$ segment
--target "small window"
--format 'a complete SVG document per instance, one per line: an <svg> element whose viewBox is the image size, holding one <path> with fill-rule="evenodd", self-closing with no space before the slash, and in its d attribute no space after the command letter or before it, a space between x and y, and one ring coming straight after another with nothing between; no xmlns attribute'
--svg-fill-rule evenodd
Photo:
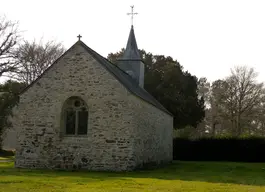
<svg viewBox="0 0 265 192"><path fill-rule="evenodd" d="M66 111L66 119L65 117L66 123L65 122L66 127L66 134L74 135L75 133L75 126L76 116L76 112L72 110L73 111Z"/></svg>
<svg viewBox="0 0 265 192"><path fill-rule="evenodd" d="M87 128L88 116L88 112L86 111L79 111L78 114L78 118L79 116L78 121L78 134L82 135L83 134L87 134Z"/></svg>
<svg viewBox="0 0 265 192"><path fill-rule="evenodd" d="M64 129L65 135L85 135L87 134L88 120L88 111L87 106L86 106L84 101L78 97L72 97L68 99L67 100L65 103L63 113L64 111Z"/></svg>

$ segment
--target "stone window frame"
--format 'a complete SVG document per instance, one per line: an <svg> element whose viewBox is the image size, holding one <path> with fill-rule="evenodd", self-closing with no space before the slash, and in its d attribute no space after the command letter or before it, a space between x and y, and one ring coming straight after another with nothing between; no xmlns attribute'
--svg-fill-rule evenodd
<svg viewBox="0 0 265 192"><path fill-rule="evenodd" d="M81 97L77 96L70 96L72 97L68 97L65 101L62 108L61 115L62 118L61 119L62 125L61 129L62 131L62 135L66 137L74 137L72 136L79 137L83 137L88 135L89 117L89 109L86 103ZM75 134L66 134L66 112L71 106L75 112L75 117L76 115L75 122ZM87 119L87 121L86 134L78 134L78 116L79 116L78 112L82 111L82 108L85 108L88 114ZM76 101L80 101L81 105L79 106L73 106L73 105Z"/></svg>

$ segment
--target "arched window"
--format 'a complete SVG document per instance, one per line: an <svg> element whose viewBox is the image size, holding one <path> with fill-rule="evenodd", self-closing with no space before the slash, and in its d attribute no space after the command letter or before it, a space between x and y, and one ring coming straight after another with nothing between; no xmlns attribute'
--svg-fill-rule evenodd
<svg viewBox="0 0 265 192"><path fill-rule="evenodd" d="M64 105L63 109L64 119L63 117L64 123L64 134L67 135L85 135L87 134L88 120L88 110L87 106L83 100L80 98L75 96L68 99L67 99Z"/></svg>

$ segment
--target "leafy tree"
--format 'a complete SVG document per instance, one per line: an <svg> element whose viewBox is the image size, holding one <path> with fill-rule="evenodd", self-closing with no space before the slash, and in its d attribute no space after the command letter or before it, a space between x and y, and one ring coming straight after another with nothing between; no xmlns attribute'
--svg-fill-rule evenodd
<svg viewBox="0 0 265 192"><path fill-rule="evenodd" d="M205 102L206 105L210 105L210 95L211 85L209 81L208 82L207 78L203 77L199 79L198 84L198 94L199 96L204 98Z"/></svg>
<svg viewBox="0 0 265 192"><path fill-rule="evenodd" d="M197 85L198 81L196 77L192 75L188 72L183 70L183 67L175 60L171 57L167 57L163 55L154 55L143 50L140 50L141 57L145 64L145 82L144 86L147 91L152 95L166 108L174 115L174 128L183 128L187 126L191 126L196 127L199 123L204 117L204 98L198 96L198 87ZM124 49L116 53L112 53L108 55L108 59L115 64L118 58L122 56Z"/></svg>
<svg viewBox="0 0 265 192"><path fill-rule="evenodd" d="M252 114L248 116L248 124L247 129L248 127L248 133L249 135L262 136L264 137L265 135L265 103L263 102L262 102L258 105L257 105Z"/></svg>
<svg viewBox="0 0 265 192"><path fill-rule="evenodd" d="M10 121L8 117L12 115L12 108L18 103L19 99L19 93L26 85L22 83L10 80L0 85L0 150L1 148L1 136L3 132L4 129L9 127L12 126Z"/></svg>
<svg viewBox="0 0 265 192"><path fill-rule="evenodd" d="M221 134L224 128L222 125L224 125L225 118L226 119L228 119L227 113L228 115L226 103L224 101L226 98L225 92L227 89L227 85L226 81L220 79L213 82L210 87L209 100L209 108L206 114L208 125L210 129L211 136L216 136L217 134Z"/></svg>

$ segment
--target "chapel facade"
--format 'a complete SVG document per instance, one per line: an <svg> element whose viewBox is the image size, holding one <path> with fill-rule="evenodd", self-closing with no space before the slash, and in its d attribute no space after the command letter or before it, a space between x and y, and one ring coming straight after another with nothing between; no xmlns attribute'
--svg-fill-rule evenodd
<svg viewBox="0 0 265 192"><path fill-rule="evenodd" d="M125 171L143 167L146 163L159 164L172 162L173 154L173 117L165 108L144 89L144 64L140 57L137 45L133 27L132 25L124 54L115 65L84 44L80 39L59 58L39 77L20 94L19 104L14 115L13 123L16 128L17 136L16 148L15 167L22 168L74 169L79 169L109 171Z"/></svg>

